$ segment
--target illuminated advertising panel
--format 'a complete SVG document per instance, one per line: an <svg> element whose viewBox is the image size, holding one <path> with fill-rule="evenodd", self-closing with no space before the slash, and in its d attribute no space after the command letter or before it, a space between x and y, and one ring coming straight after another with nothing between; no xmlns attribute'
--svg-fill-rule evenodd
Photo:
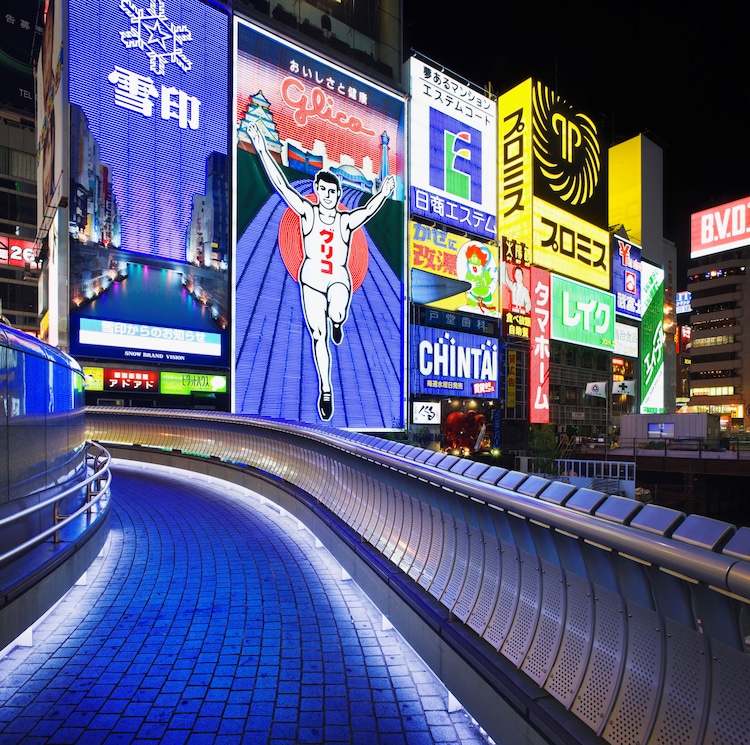
<svg viewBox="0 0 750 745"><path fill-rule="evenodd" d="M88 366L83 366L82 370L84 375L84 390L91 391L104 391L104 368Z"/></svg>
<svg viewBox="0 0 750 745"><path fill-rule="evenodd" d="M229 24L227 14L198 0L133 0L94 0L84 3L71 0L69 7L70 200L70 349L74 355L148 362L219 367L229 367L229 237L228 178Z"/></svg>
<svg viewBox="0 0 750 745"><path fill-rule="evenodd" d="M34 3L19 3L12 0L3 0L0 4L0 49L4 50L0 58L0 101L33 117L34 113L34 80L33 69L29 63L31 51L34 45L37 28L37 15L38 5Z"/></svg>
<svg viewBox="0 0 750 745"><path fill-rule="evenodd" d="M642 315L641 304L641 248L635 244L618 236L614 235L612 239L612 291L615 295L616 311L621 314L634 318L640 319Z"/></svg>
<svg viewBox="0 0 750 745"><path fill-rule="evenodd" d="M641 383L642 399L640 413L662 413L664 409L664 350L666 338L664 330L664 270L642 260L642 293L643 315L641 327Z"/></svg>
<svg viewBox="0 0 750 745"><path fill-rule="evenodd" d="M498 340L464 333L441 330L422 326L412 326L410 337L412 366L411 371L411 393L484 398L498 398Z"/></svg>
<svg viewBox="0 0 750 745"><path fill-rule="evenodd" d="M692 327L682 325L684 326L680 326L680 331L678 349L678 354L685 354L690 352L691 348L691 341Z"/></svg>
<svg viewBox="0 0 750 745"><path fill-rule="evenodd" d="M237 226L235 330L235 410L240 412L361 429L403 428L405 419L404 277L405 269L405 181L404 174L405 98L237 18L236 30L236 216Z"/></svg>
<svg viewBox="0 0 750 745"><path fill-rule="evenodd" d="M498 153L499 157L498 168L498 232L508 240L530 245L532 226L532 155L531 96L532 80L528 79L501 96L498 101Z"/></svg>
<svg viewBox="0 0 750 745"><path fill-rule="evenodd" d="M412 423L424 425L429 424L435 424L439 425L441 421L441 402L435 402L415 401L412 405Z"/></svg>
<svg viewBox="0 0 750 745"><path fill-rule="evenodd" d="M686 313L692 313L692 293L688 291L676 292L676 307L675 311L677 314Z"/></svg>
<svg viewBox="0 0 750 745"><path fill-rule="evenodd" d="M505 404L507 409L515 409L516 405L517 375L517 351L509 349L507 353L507 367L506 388L505 392L506 396Z"/></svg>
<svg viewBox="0 0 750 745"><path fill-rule="evenodd" d="M534 263L553 272L576 278L598 288L610 290L610 240L608 232L580 219L575 216L539 199L533 198L533 259Z"/></svg>
<svg viewBox="0 0 750 745"><path fill-rule="evenodd" d="M614 353L618 355L633 357L638 357L639 353L639 338L638 327L625 324L615 321L614 344Z"/></svg>
<svg viewBox="0 0 750 745"><path fill-rule="evenodd" d="M571 276L603 289L610 289L610 249L608 232L597 226L607 225L607 201L606 176L596 127L591 118L577 111L545 86L528 79L498 99L498 180L499 184L498 231L500 236L531 250L530 262L554 272Z"/></svg>
<svg viewBox="0 0 750 745"><path fill-rule="evenodd" d="M495 159L497 135L496 104L491 98L464 84L429 63L413 58L409 62L411 91L410 208L413 214L489 239L496 239L496 168Z"/></svg>
<svg viewBox="0 0 750 745"><path fill-rule="evenodd" d="M560 276L552 275L551 280L552 311L551 338L557 340L610 352L614 350L615 336L615 324L614 295Z"/></svg>
<svg viewBox="0 0 750 745"><path fill-rule="evenodd" d="M0 265L12 266L21 268L26 267L33 269L38 269L40 268L36 260L36 253L33 241L24 240L5 236L0 236Z"/></svg>
<svg viewBox="0 0 750 745"><path fill-rule="evenodd" d="M144 392L149 392L154 393L158 392L159 376L158 371L134 370L105 368L103 378L104 390L113 391Z"/></svg>
<svg viewBox="0 0 750 745"><path fill-rule="evenodd" d="M533 87L533 155L534 169L533 194L545 202L595 225L607 225L608 197L606 183L606 157L603 159L598 129L593 119L567 102L551 89L537 81Z"/></svg>
<svg viewBox="0 0 750 745"><path fill-rule="evenodd" d="M411 278L412 301L448 311L458 311L485 316L500 316L500 305L498 251L496 247L452 233L435 226L430 227L417 222L409 222L409 263Z"/></svg>
<svg viewBox="0 0 750 745"><path fill-rule="evenodd" d="M544 424L550 422L549 387L551 301L550 278L549 272L532 266L531 273L532 305L530 351L530 406L529 419L530 423Z"/></svg>
<svg viewBox="0 0 750 745"><path fill-rule="evenodd" d="M691 259L695 259L731 249L750 245L750 196L742 199L696 213L691 215Z"/></svg>
<svg viewBox="0 0 750 745"><path fill-rule="evenodd" d="M188 373L173 371L164 371L159 374L160 393L164 394L177 395L190 395L194 393L227 393L227 376L219 375Z"/></svg>
<svg viewBox="0 0 750 745"><path fill-rule="evenodd" d="M503 327L505 336L528 339L531 325L531 309L532 305L530 291L531 281L530 268L505 261L503 265L503 284L502 293Z"/></svg>

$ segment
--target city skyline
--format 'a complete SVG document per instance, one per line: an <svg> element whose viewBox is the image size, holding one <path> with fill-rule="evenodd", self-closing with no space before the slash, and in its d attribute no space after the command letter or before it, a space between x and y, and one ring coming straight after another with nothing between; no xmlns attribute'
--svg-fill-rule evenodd
<svg viewBox="0 0 750 745"><path fill-rule="evenodd" d="M509 4L482 10L482 20L457 33L454 15L444 6L427 5L423 0L410 0L404 4L404 47L426 56L480 87L489 85L497 96L528 77L540 80L582 110L597 118L603 143L608 147L645 132L664 150L664 236L678 244L678 287L685 287L690 248L690 214L750 195L750 152L743 134L742 98L745 86L740 55L748 11L721 0L703 14L691 13L671 2L642 9L619 0L603 5L584 0L569 5L540 0L524 4Z"/></svg>

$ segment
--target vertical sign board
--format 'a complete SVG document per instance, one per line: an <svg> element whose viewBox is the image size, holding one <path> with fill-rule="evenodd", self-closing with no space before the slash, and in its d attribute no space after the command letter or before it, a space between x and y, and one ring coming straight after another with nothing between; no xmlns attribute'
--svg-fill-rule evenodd
<svg viewBox="0 0 750 745"><path fill-rule="evenodd" d="M579 112L545 86L529 79L500 97L498 105L499 140L499 184L498 231L501 237L513 244L522 244L526 251L531 246L531 262L557 273L578 278L590 285L608 290L610 286L610 250L608 233L598 225L606 225L607 200L604 167L596 126L588 116Z"/></svg>
<svg viewBox="0 0 750 745"><path fill-rule="evenodd" d="M615 295L617 313L637 319L642 318L641 297L641 247L617 235L612 235L612 290Z"/></svg>
<svg viewBox="0 0 750 745"><path fill-rule="evenodd" d="M64 327L68 305L65 291L67 276L64 258L58 250L57 238L60 231L58 223L62 221L58 205L67 192L67 184L63 183L63 133L66 108L63 93L63 67L64 57L62 31L65 0L48 3L41 51L37 60L36 101L37 162L37 211L38 225L46 225L49 229L46 242L47 252L46 266L39 285L39 304L46 321L40 329L43 340L67 350L68 344L67 333Z"/></svg>
<svg viewBox="0 0 750 745"><path fill-rule="evenodd" d="M235 408L238 412L360 429L389 429L405 426L404 274L405 266L405 98L280 38L236 18L235 118L236 154L235 178L237 243L235 262Z"/></svg>
<svg viewBox="0 0 750 745"><path fill-rule="evenodd" d="M90 0L85 3L69 0L69 25L70 179L70 347L73 354L88 357L125 359L130 362L229 367L228 180L229 20L227 14L199 0Z"/></svg>
<svg viewBox="0 0 750 745"><path fill-rule="evenodd" d="M429 226L413 221L409 223L409 263L411 278L412 301L444 310L496 317L500 316L500 295L497 247L461 236L436 226Z"/></svg>
<svg viewBox="0 0 750 745"><path fill-rule="evenodd" d="M532 266L531 271L532 304L530 350L530 402L529 423L545 424L550 422L549 382L551 316L551 301L550 274L545 270Z"/></svg>
<svg viewBox="0 0 750 745"><path fill-rule="evenodd" d="M615 345L615 300L613 294L555 275L551 275L552 318L550 335L552 339L611 352Z"/></svg>
<svg viewBox="0 0 750 745"><path fill-rule="evenodd" d="M410 58L409 65L411 98L410 115L410 209L412 214L488 239L496 239L496 200L497 188L495 155L497 137L496 104L494 100L448 75L428 62Z"/></svg>
<svg viewBox="0 0 750 745"><path fill-rule="evenodd" d="M532 81L528 79L500 97L498 103L498 231L504 242L530 248L532 243L532 125L531 99ZM532 260L530 249L527 257L529 264Z"/></svg>
<svg viewBox="0 0 750 745"><path fill-rule="evenodd" d="M529 339L531 310L532 304L530 290L530 268L519 264L503 261L503 267L502 308L503 312L503 330L506 337Z"/></svg>
<svg viewBox="0 0 750 745"><path fill-rule="evenodd" d="M664 413L664 350L666 338L664 330L664 270L645 261L642 261L642 294L643 316L641 328L641 383L642 399L640 413Z"/></svg>

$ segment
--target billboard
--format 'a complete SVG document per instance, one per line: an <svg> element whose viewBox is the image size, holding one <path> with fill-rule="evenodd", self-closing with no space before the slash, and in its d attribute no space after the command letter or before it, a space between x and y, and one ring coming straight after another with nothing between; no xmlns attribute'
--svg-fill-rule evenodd
<svg viewBox="0 0 750 745"><path fill-rule="evenodd" d="M553 272L577 278L593 286L609 291L610 285L610 242L608 232L571 214L553 205L535 197L533 201L533 259L534 263Z"/></svg>
<svg viewBox="0 0 750 745"><path fill-rule="evenodd" d="M551 338L557 340L610 352L614 350L615 342L615 302L614 295L560 276L551 275L551 295L552 309Z"/></svg>
<svg viewBox="0 0 750 745"><path fill-rule="evenodd" d="M11 107L33 117L35 108L34 85L33 71L30 60L36 34L39 30L36 26L38 3L23 3L18 0L0 0L0 48L4 52L0 57L0 104Z"/></svg>
<svg viewBox="0 0 750 745"><path fill-rule="evenodd" d="M625 239L613 234L612 239L612 291L615 296L615 306L617 313L638 319L642 318L641 301L641 247Z"/></svg>
<svg viewBox="0 0 750 745"><path fill-rule="evenodd" d="M503 279L502 296L503 322L504 336L528 339L531 322L531 311L532 305L530 292L531 280L530 268L522 265L505 261L502 266Z"/></svg>
<svg viewBox="0 0 750 745"><path fill-rule="evenodd" d="M411 355L411 393L482 398L498 398L498 340L475 335L420 326L412 326L410 335Z"/></svg>
<svg viewBox="0 0 750 745"><path fill-rule="evenodd" d="M229 367L229 251L228 164L229 23L227 14L198 0L133 1L93 0L84 4L69 1L70 208L70 350L74 355L176 365Z"/></svg>
<svg viewBox="0 0 750 745"><path fill-rule="evenodd" d="M382 88L337 65L236 18L235 118L236 152L235 178L237 241L235 260L235 411L359 429L401 428L405 421L404 277L405 269L405 97Z"/></svg>
<svg viewBox="0 0 750 745"><path fill-rule="evenodd" d="M642 292L643 314L641 329L641 389L642 395L640 413L662 413L664 409L664 350L666 339L664 328L664 269L642 260Z"/></svg>
<svg viewBox="0 0 750 745"><path fill-rule="evenodd" d="M687 313L692 313L692 293L689 291L683 291L681 292L677 292L675 296L676 302L676 306L675 310L676 314Z"/></svg>
<svg viewBox="0 0 750 745"><path fill-rule="evenodd" d="M531 273L532 306L530 350L530 402L529 423L545 424L550 422L550 414L549 391L551 298L550 275L548 271L532 266Z"/></svg>
<svg viewBox="0 0 750 745"><path fill-rule="evenodd" d="M607 225L607 199L606 176L597 129L590 117L576 110L544 85L529 79L502 95L498 101L498 179L499 185L498 232L501 237L530 249L530 261L553 272L577 278L593 286L608 290L610 286L610 257L609 234L599 225Z"/></svg>
<svg viewBox="0 0 750 745"><path fill-rule="evenodd" d="M618 355L630 357L638 357L639 353L639 330L637 326L630 325L615 321L614 346L613 352Z"/></svg>
<svg viewBox="0 0 750 745"><path fill-rule="evenodd" d="M608 225L608 195L606 181L606 157L602 157L602 148L597 125L591 117L566 101L556 92L536 80L532 92L533 128L533 194L543 201L594 225Z"/></svg>
<svg viewBox="0 0 750 745"><path fill-rule="evenodd" d="M27 267L31 269L39 269L40 265L37 261L36 248L34 242L2 235L0 235L0 265L14 266L20 268Z"/></svg>
<svg viewBox="0 0 750 745"><path fill-rule="evenodd" d="M731 249L750 245L750 196L723 205L705 210L691 215L691 260L718 253Z"/></svg>
<svg viewBox="0 0 750 745"><path fill-rule="evenodd" d="M496 156L497 129L495 101L454 78L428 62L413 57L409 61L411 100L410 115L410 209L412 214L489 239L496 239L496 201L497 197Z"/></svg>
<svg viewBox="0 0 750 745"><path fill-rule="evenodd" d="M436 226L428 226L412 221L409 225L409 258L411 297L413 302L449 311L457 311L485 316L500 316L500 297L498 259L496 247L452 233Z"/></svg>

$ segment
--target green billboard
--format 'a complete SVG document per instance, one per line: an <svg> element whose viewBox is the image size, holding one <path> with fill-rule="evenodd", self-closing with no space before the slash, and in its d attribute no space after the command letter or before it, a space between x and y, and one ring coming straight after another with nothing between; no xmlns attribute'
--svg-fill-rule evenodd
<svg viewBox="0 0 750 745"><path fill-rule="evenodd" d="M551 275L552 318L551 327L551 338L556 340L603 350L610 351L614 350L615 330L615 297L612 293L556 275Z"/></svg>
<svg viewBox="0 0 750 745"><path fill-rule="evenodd" d="M227 377L223 375L204 374L173 372L160 372L160 390L161 394L188 395L192 393L225 393L227 389Z"/></svg>

